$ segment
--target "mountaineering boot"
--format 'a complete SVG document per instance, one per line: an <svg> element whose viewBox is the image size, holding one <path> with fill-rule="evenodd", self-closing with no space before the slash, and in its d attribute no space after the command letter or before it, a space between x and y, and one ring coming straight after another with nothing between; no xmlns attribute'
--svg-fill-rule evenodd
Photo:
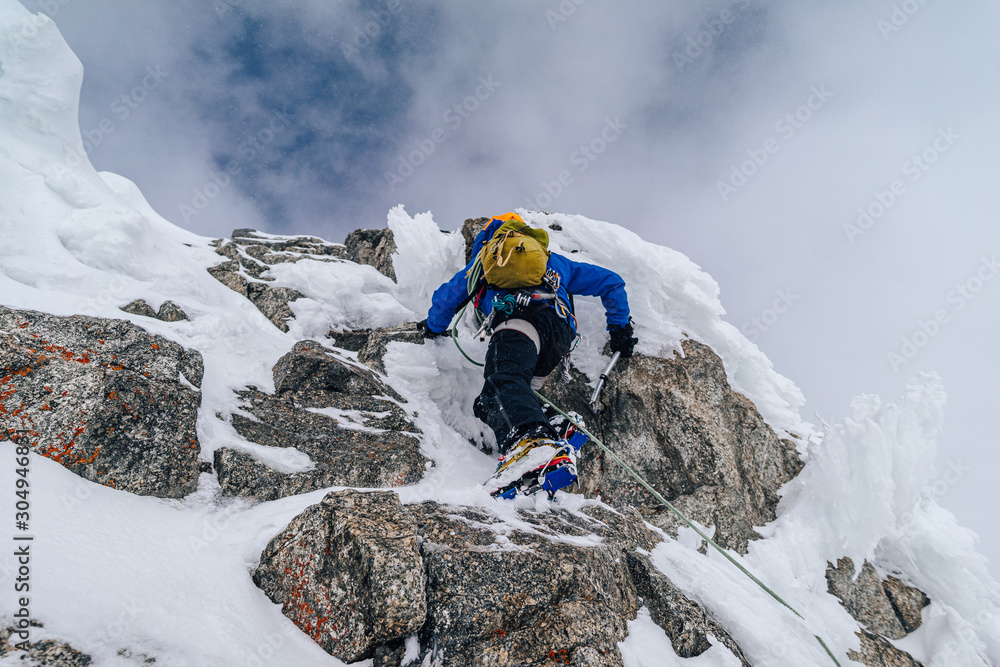
<svg viewBox="0 0 1000 667"><path fill-rule="evenodd" d="M490 494L495 498L511 499L518 495L532 495L542 490L546 491L551 499L557 490L567 487L575 483L577 478L576 457L578 446L574 446L565 440L553 440L545 438L526 438L515 445L508 454L499 460L497 471L487 484L495 489Z"/></svg>
<svg viewBox="0 0 1000 667"><path fill-rule="evenodd" d="M557 441L542 437L525 437L518 442L505 454L500 456L494 475L494 479L504 479L508 481L518 477L532 467L530 463L547 454L550 458L554 453L554 447ZM533 450L541 448L539 452L532 454Z"/></svg>
<svg viewBox="0 0 1000 667"><path fill-rule="evenodd" d="M549 419L549 423L556 432L559 439L569 442L575 449L579 450L585 442L589 440L588 436L577 427L585 427L585 423L581 415L575 412L571 411L565 417L550 405L546 405L544 409L545 416Z"/></svg>

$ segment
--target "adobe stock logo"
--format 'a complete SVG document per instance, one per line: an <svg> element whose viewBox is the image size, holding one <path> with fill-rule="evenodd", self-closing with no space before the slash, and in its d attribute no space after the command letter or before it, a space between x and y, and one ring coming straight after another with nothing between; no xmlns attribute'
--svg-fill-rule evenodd
<svg viewBox="0 0 1000 667"><path fill-rule="evenodd" d="M247 166L264 154L268 145L276 139L279 134L291 126L291 117L283 112L275 112L269 116L267 125L255 134L247 136L245 140L238 145L237 152L242 160L231 160L222 171L211 171L209 180L193 190L193 196L189 203L179 203L179 211L186 224L190 223L192 218L201 214L232 182L234 178L239 176Z"/></svg>
<svg viewBox="0 0 1000 667"><path fill-rule="evenodd" d="M34 39L37 35L39 30L47 27L53 23L53 19L60 13L61 9L69 4L73 0L39 0L39 5L43 12L38 14L31 13L22 22L19 33L9 32L8 36L13 43L26 39Z"/></svg>
<svg viewBox="0 0 1000 667"><path fill-rule="evenodd" d="M805 102L792 111L779 118L774 125L775 130L781 134L781 140L770 137L764 141L761 147L746 150L748 158L740 163L731 165L731 172L728 180L718 180L716 186L721 198L724 203L742 187L767 163L771 156L780 150L782 140L786 141L792 138L834 95L823 85L810 87L810 94Z"/></svg>
<svg viewBox="0 0 1000 667"><path fill-rule="evenodd" d="M903 337L899 348L888 353L887 360L892 370L897 373L899 368L913 360L943 329L951 321L954 314L964 309L975 299L985 286L1000 274L1000 254L995 253L990 257L982 256L980 265L974 273L964 281L956 284L946 297L946 301L950 308L938 308L929 318L920 320L915 331L911 334Z"/></svg>
<svg viewBox="0 0 1000 667"><path fill-rule="evenodd" d="M613 143L619 139L623 133L628 127L619 116L614 119L606 118L604 126L600 132L589 142L581 145L569 155L569 163L576 167L579 173L586 171L609 147ZM559 171L551 181L544 179L539 183L544 190L538 192L533 199L528 198L526 208L530 210L546 210L575 180L573 173L567 169Z"/></svg>
<svg viewBox="0 0 1000 667"><path fill-rule="evenodd" d="M350 41L342 41L340 47L345 56L358 56L361 51L374 44L379 37L392 21L395 15L401 12L403 8L403 0L389 0L385 4L385 8L380 11L373 10L368 13L373 17L362 26L355 26Z"/></svg>
<svg viewBox="0 0 1000 667"><path fill-rule="evenodd" d="M235 9L239 8L244 4L244 0L215 0L213 6L218 18L222 18Z"/></svg>
<svg viewBox="0 0 1000 667"><path fill-rule="evenodd" d="M848 242L853 244L857 238L867 233L907 192L907 184L901 179L893 179L885 190L874 190L872 199L868 204L857 209L857 217L855 223L845 223L843 227ZM902 175L906 177L910 183L917 183L944 154L950 150L961 136L948 127L939 129L932 143L919 153L911 156L901 166Z"/></svg>
<svg viewBox="0 0 1000 667"><path fill-rule="evenodd" d="M557 8L558 11L548 10L545 15L551 30L555 32L560 24L565 22L576 12L578 7L584 4L588 0L561 0Z"/></svg>
<svg viewBox="0 0 1000 667"><path fill-rule="evenodd" d="M914 15L918 13L927 0L905 0L900 4L893 4L893 10L887 20L880 18L876 24L885 41L889 39L891 35L900 30L903 26L907 24Z"/></svg>
<svg viewBox="0 0 1000 667"><path fill-rule="evenodd" d="M760 340L761 335L774 326L783 314L787 313L795 302L802 298L793 292L790 287L783 290L777 290L775 299L770 307L765 309L757 316L751 318L749 322L745 323L740 330L751 342L756 343Z"/></svg>
<svg viewBox="0 0 1000 667"><path fill-rule="evenodd" d="M479 76L475 89L459 102L444 111L441 117L451 131L442 126L438 126L422 138L413 141L413 148L398 154L396 167L391 171L384 171L383 176L391 192L395 192L396 188L406 182L436 151L438 146L447 142L450 137L455 135L462 126L503 84L493 78L493 74Z"/></svg>
<svg viewBox="0 0 1000 667"><path fill-rule="evenodd" d="M110 110L122 123L156 90L163 84L164 80L171 77L170 73L164 71L158 66L147 66L145 74L139 83L115 99L110 106ZM111 118L103 117L96 126L88 130L81 129L81 143L75 148L70 150L65 160L66 165L71 168L75 168L82 164L105 139L118 128Z"/></svg>
<svg viewBox="0 0 1000 667"><path fill-rule="evenodd" d="M682 50L675 50L670 54L678 70L683 72L684 67L691 64L711 47L714 42L722 35L735 20L739 12L747 8L750 4L748 0L740 0L732 6L722 10L716 17L704 20L697 28L703 28L693 36L688 36L686 47ZM732 11L735 6L737 11Z"/></svg>

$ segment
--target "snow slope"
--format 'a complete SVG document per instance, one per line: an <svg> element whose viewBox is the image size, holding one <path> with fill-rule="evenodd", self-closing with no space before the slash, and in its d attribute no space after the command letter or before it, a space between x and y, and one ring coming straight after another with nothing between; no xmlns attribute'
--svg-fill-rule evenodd
<svg viewBox="0 0 1000 667"><path fill-rule="evenodd" d="M923 377L898 401L884 406L874 397L857 398L851 420L820 433L798 415L802 394L723 315L716 283L681 253L650 244L618 225L571 216L520 211L531 223L562 226L551 234L553 250L618 270L626 280L642 353L670 356L685 335L705 342L721 354L734 387L749 396L776 431L797 436L808 463L802 475L787 486L778 517L742 561L807 616L807 624L784 611L717 554L699 555L692 534L664 542L652 553L653 561L693 598L702 602L740 642L755 666L827 665L812 635L823 634L839 657L858 645L854 622L826 590L825 563L847 555L913 582L933 599L922 628L899 644L928 666L1000 665L1000 589L988 574L971 535L933 501L940 478L932 465L945 399L937 380ZM460 233L442 234L430 213L411 216L400 206L387 215L400 252L395 261L398 285L371 268L350 263L299 262L272 267L271 275L302 292L289 333L281 333L246 299L220 284L205 271L221 260L206 239L181 230L155 213L134 185L120 176L96 172L85 157L76 115L82 67L49 19L29 14L16 0L0 0L0 305L55 313L124 318L204 354L206 364L199 434L205 461L222 445L275 457L242 440L228 423L213 416L235 410L233 390L249 384L272 390L271 366L301 338L322 339L330 329L384 326L423 318L433 289L462 266L464 246ZM299 632L251 582L248 573L268 540L325 490L255 506L219 498L213 477L203 474L199 492L181 502L142 498L85 482L49 460L31 456L33 550L31 609L45 625L33 638L56 637L93 656L97 665L141 665L143 653L157 658L156 665L341 665ZM468 445L468 438L491 437L471 414L481 378L446 340L419 347L392 345L386 358L388 380L406 397L424 435L423 452L438 463L422 483L399 491L403 501L485 503L469 481L487 477L494 462ZM664 633L642 612L622 646L627 665L733 665L733 657L720 646L692 661L675 658ZM0 442L0 619L14 612L12 541L14 447ZM583 340L573 359L592 378L602 366L603 317L597 300L577 300ZM137 297L157 307L167 298L182 306L192 320L169 324L120 312L119 307ZM308 466L305 456L291 451L272 463L289 470ZM485 353L462 324L463 343L473 355ZM514 508L490 502L494 510L509 514ZM565 507L584 501L567 497Z"/></svg>

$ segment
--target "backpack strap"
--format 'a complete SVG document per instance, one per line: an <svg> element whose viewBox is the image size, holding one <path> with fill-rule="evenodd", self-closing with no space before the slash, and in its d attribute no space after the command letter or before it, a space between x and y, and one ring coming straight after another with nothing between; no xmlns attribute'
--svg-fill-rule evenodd
<svg viewBox="0 0 1000 667"><path fill-rule="evenodd" d="M477 284L469 292L467 296L456 306L455 311L456 313L468 304L474 300L476 301L476 306L478 309L478 301L487 285L485 279L481 278Z"/></svg>

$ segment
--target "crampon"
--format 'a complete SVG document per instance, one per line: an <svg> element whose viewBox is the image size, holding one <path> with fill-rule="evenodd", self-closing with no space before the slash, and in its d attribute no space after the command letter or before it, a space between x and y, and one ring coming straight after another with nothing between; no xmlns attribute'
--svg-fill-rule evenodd
<svg viewBox="0 0 1000 667"><path fill-rule="evenodd" d="M554 424L560 433L560 440L536 439L522 443L512 449L509 455L500 459L496 473L484 485L495 488L489 493L493 498L512 499L519 495L533 495L541 491L546 492L551 500L559 490L572 486L577 482L577 458L581 447L588 440L587 436L577 430L570 422Z"/></svg>

